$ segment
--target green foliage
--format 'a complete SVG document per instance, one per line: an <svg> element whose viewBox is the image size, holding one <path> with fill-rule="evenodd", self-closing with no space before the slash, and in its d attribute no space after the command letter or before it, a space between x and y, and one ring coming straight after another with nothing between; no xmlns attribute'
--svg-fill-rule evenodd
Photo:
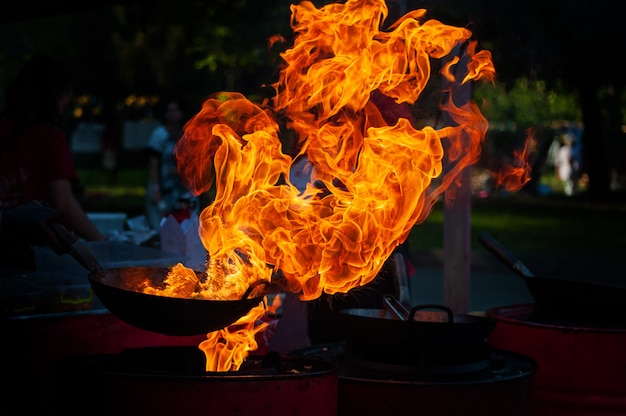
<svg viewBox="0 0 626 416"><path fill-rule="evenodd" d="M276 58L268 48L268 41L271 36L278 34L288 38L290 34L289 21L289 3L282 0L270 4L253 0L224 1L220 0L196 9L190 18L192 23L188 29L192 46L188 48L187 53L194 58L194 69L203 72L217 84L213 92L220 90L235 90L246 94L266 83L274 82L266 74L272 74L276 66Z"/></svg>
<svg viewBox="0 0 626 416"><path fill-rule="evenodd" d="M474 96L481 110L485 116L493 126L503 126L505 130L510 129L523 130L532 126L550 126L556 121L560 120L577 121L581 120L581 111L577 104L577 97L572 94L549 89L544 81L525 78L519 78L514 82L513 87L508 90L500 83L488 84L480 84L475 87Z"/></svg>

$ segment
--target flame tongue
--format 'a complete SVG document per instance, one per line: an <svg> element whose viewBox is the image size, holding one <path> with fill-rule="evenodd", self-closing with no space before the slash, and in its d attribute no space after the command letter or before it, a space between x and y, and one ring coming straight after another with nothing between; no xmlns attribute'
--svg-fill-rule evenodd
<svg viewBox="0 0 626 416"><path fill-rule="evenodd" d="M282 271L290 290L301 294L302 299L315 299L322 293L344 292L372 281L396 246L404 241L414 225L425 218L441 189L454 183L454 174L477 160L487 124L473 104L457 107L450 100L447 107L459 125L440 130L430 127L416 129L407 118L389 117L403 103L415 103L430 78L430 59L447 56L455 45L468 39L471 32L432 20L421 23L426 11L418 9L404 16L386 32L379 29L388 12L384 0L351 0L317 9L308 0L292 7L292 27L296 34L293 46L281 55L285 64L274 87L277 93L272 103L260 107L237 93L220 93L207 100L198 114L185 127L185 134L177 148L180 174L199 192L206 192L215 180L216 200L201 213L200 236L212 259L230 259L221 263L232 265L229 271L244 288L257 279L271 279L272 268ZM257 346L225 330L209 337L202 347L209 354L221 355L215 368L225 369L246 355L232 352L237 345L246 351ZM443 140L453 143L462 136L463 148L452 149L449 159L456 161L456 169L438 188L431 185L441 173L444 156ZM464 81L494 74L488 53L479 53L469 62ZM279 134L279 122L284 124L297 143L295 158L283 153ZM305 186L296 187L294 162L306 165L310 178ZM263 312L257 311L237 322L253 323ZM233 251L242 252L247 260L233 265ZM446 77L455 77L449 67L444 68Z"/></svg>

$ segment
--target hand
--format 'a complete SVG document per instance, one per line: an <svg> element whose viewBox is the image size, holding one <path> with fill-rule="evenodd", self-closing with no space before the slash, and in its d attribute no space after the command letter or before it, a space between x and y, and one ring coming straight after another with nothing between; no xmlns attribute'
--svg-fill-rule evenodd
<svg viewBox="0 0 626 416"><path fill-rule="evenodd" d="M4 237L22 237L36 245L46 245L51 247L56 250L59 246L59 242L49 224L50 222L59 218L61 213L58 210L48 206L44 206L35 201L29 204L22 205L2 211L0 219L0 231Z"/></svg>

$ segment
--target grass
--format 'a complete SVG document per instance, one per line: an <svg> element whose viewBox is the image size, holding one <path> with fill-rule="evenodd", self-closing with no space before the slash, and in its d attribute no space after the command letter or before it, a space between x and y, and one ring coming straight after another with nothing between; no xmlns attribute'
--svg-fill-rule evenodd
<svg viewBox="0 0 626 416"><path fill-rule="evenodd" d="M487 232L515 253L541 253L551 255L581 255L597 258L621 259L626 247L626 201L594 202L583 196L568 198L558 194L540 197L532 197L519 194L494 194L487 198L473 200L471 210L471 242L473 250L480 247L476 237L482 232ZM125 212L130 216L141 215L144 209L147 172L141 169L120 171L114 184L110 182L102 170L79 170L79 175L86 185L84 205L88 211ZM442 204L437 204L425 222L415 226L408 239L410 250L435 250L443 248L444 210Z"/></svg>
<svg viewBox="0 0 626 416"><path fill-rule="evenodd" d="M514 253L538 253L557 255L582 255L596 258L621 259L626 247L626 202L591 202L582 197L567 198L559 195L538 197L511 195L507 197L496 196L474 201L471 210L471 222L472 250L481 246L476 237L482 232L487 232ZM444 208L438 204L424 223L415 226L408 240L409 246L414 250L429 249L439 249L443 247Z"/></svg>

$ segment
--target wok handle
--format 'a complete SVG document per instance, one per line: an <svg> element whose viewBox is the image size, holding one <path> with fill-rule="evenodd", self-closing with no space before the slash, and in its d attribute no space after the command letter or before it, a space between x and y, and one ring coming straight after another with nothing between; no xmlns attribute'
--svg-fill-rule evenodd
<svg viewBox="0 0 626 416"><path fill-rule="evenodd" d="M266 280L261 279L252 283L247 289L242 296L241 300L245 300L249 298L250 295L255 288L260 285L263 285L267 287L270 283L270 282Z"/></svg>
<svg viewBox="0 0 626 416"><path fill-rule="evenodd" d="M517 258L486 232L484 232L479 235L478 239L481 244L497 258L523 278L533 278L534 274Z"/></svg>
<svg viewBox="0 0 626 416"><path fill-rule="evenodd" d="M445 306L436 304L424 304L422 305L418 305L412 308L410 312L409 319L411 321L415 320L415 315L419 310L426 309L438 309L445 312L447 316L448 320L450 324L454 323L454 316L453 311L449 308Z"/></svg>
<svg viewBox="0 0 626 416"><path fill-rule="evenodd" d="M410 314L410 310L403 304L394 296L389 294L383 295L384 306L394 314L398 319L405 321L409 318Z"/></svg>
<svg viewBox="0 0 626 416"><path fill-rule="evenodd" d="M68 253L91 273L101 273L102 267L98 261L88 248L78 239L74 233L69 231L63 224L56 222L51 222L50 225L61 247L62 251Z"/></svg>

